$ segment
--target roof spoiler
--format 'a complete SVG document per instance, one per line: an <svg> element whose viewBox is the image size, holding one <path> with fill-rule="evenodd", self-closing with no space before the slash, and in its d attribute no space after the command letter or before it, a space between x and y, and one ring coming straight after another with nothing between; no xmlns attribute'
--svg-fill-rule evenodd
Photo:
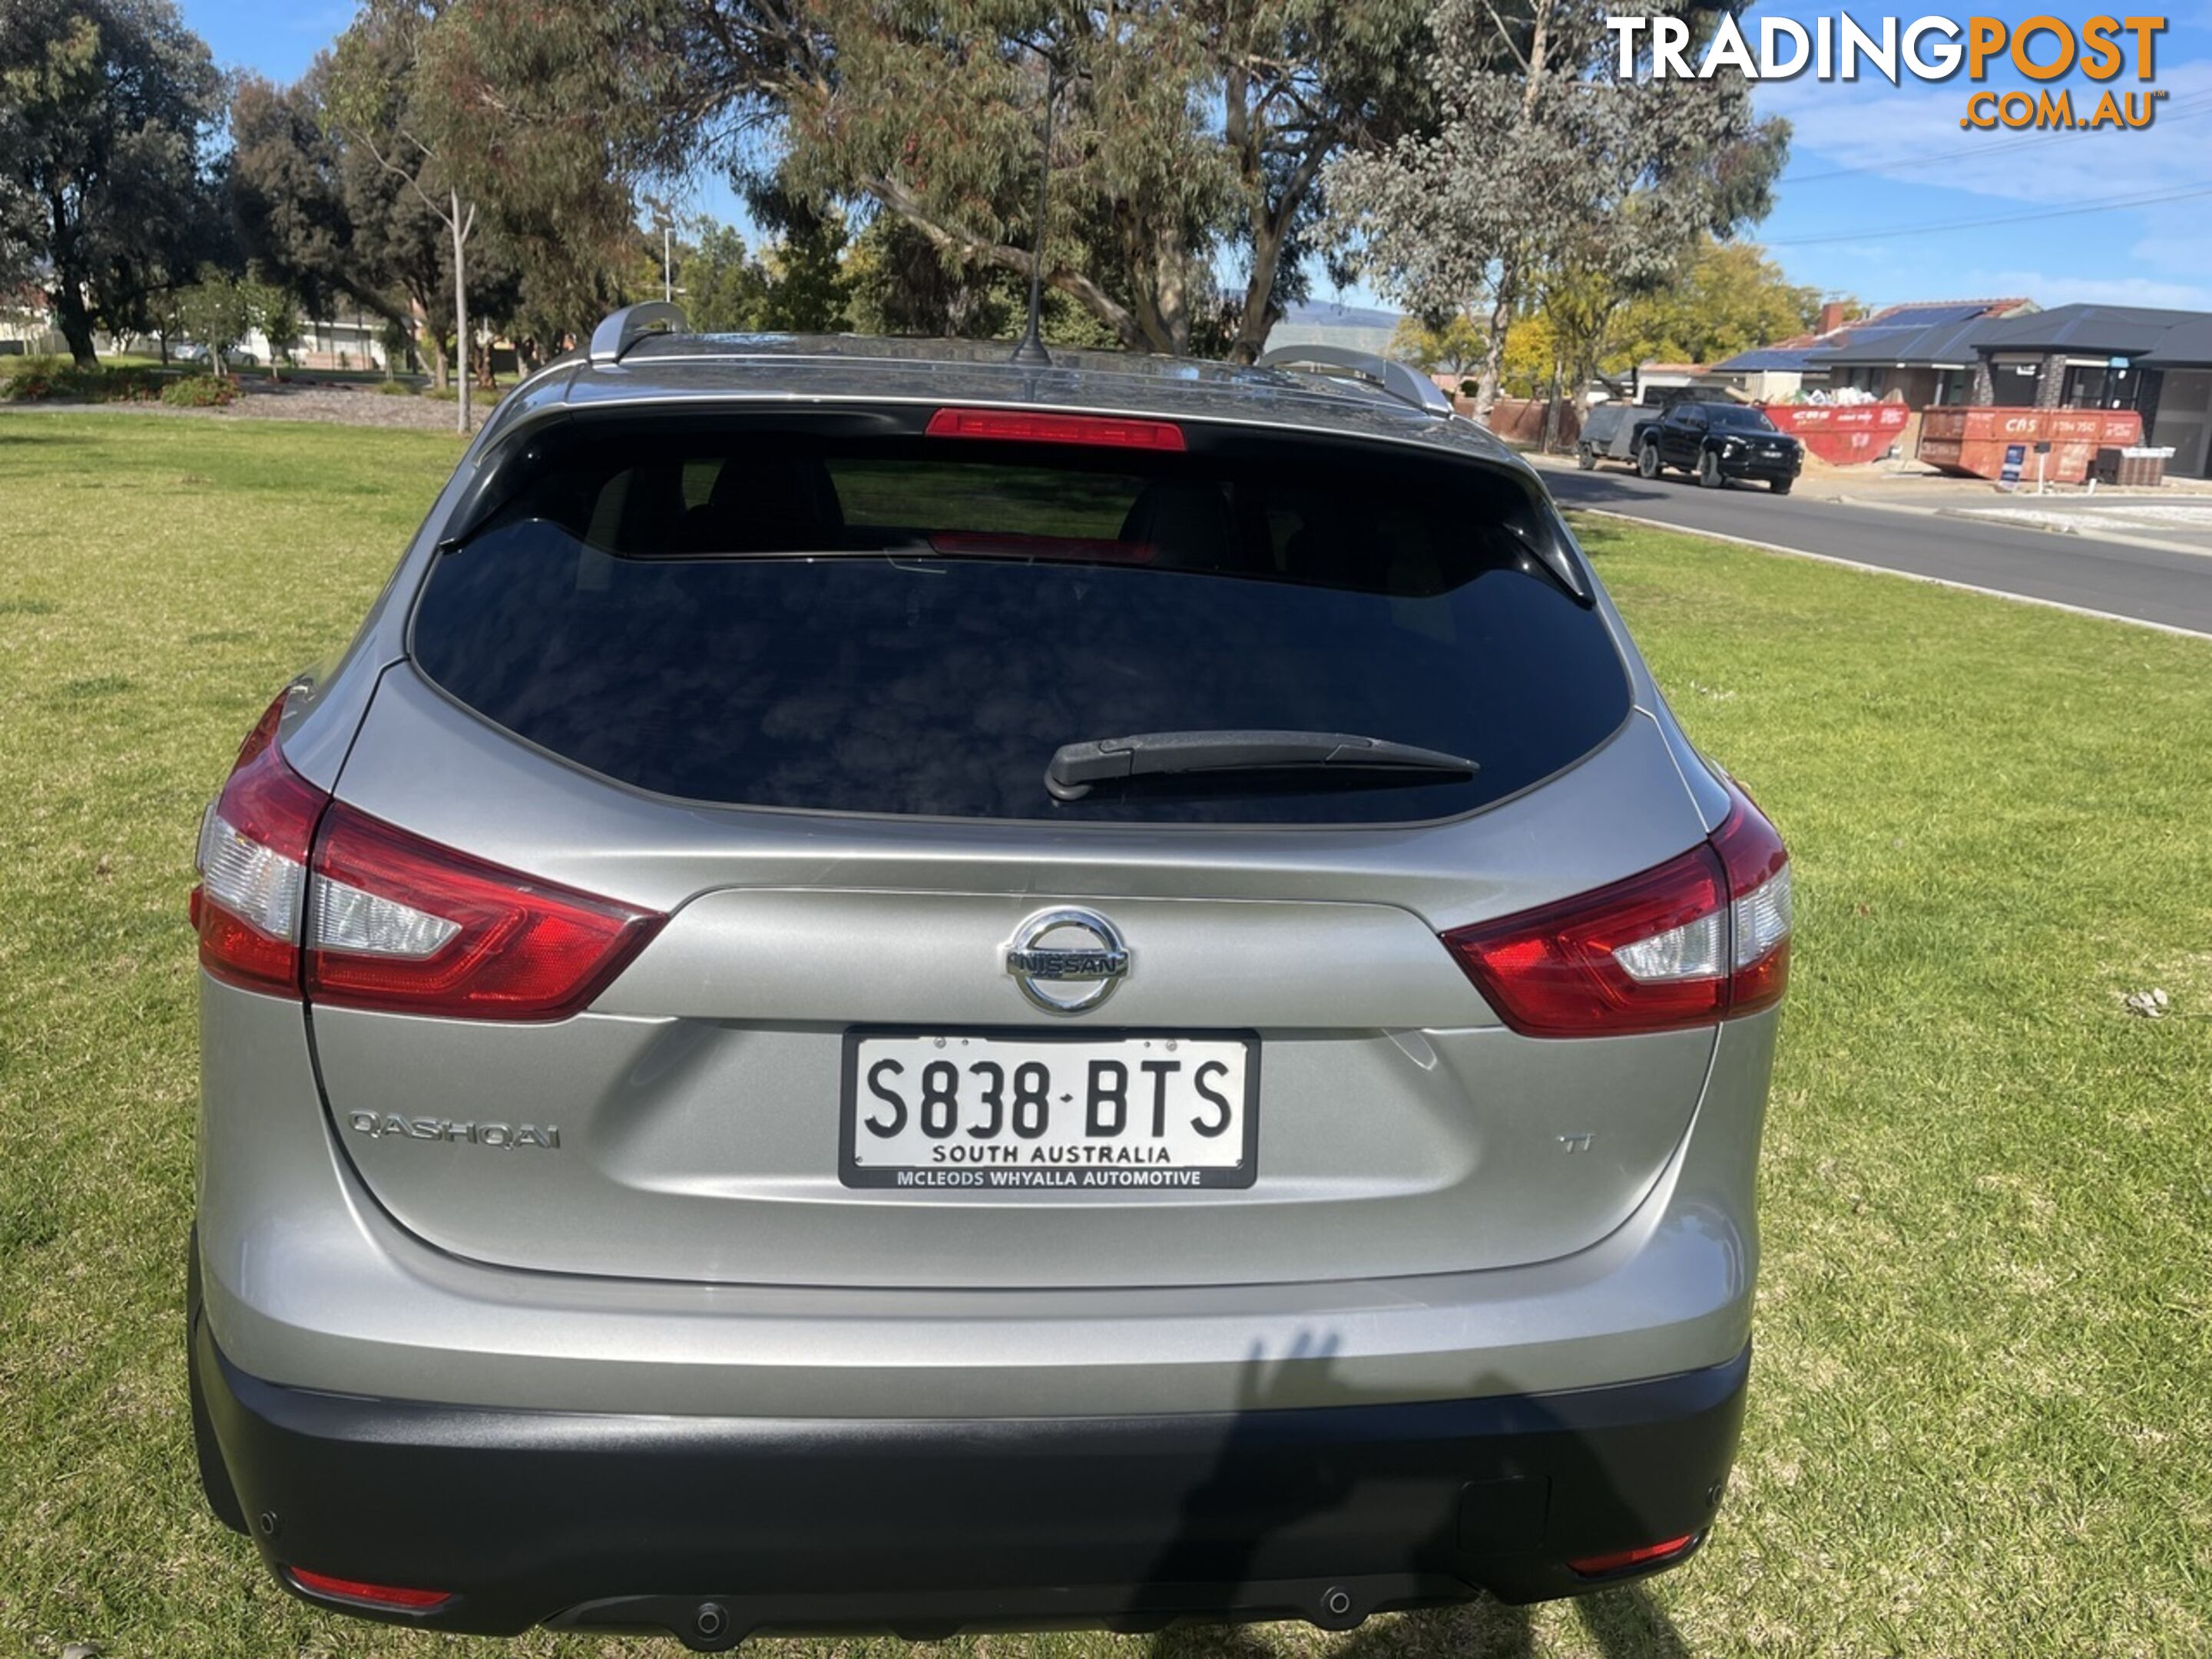
<svg viewBox="0 0 2212 1659"><path fill-rule="evenodd" d="M1256 368L1282 369L1307 368L1334 378L1354 377L1375 385L1387 394L1427 413L1448 416L1455 411L1449 399L1429 378L1404 364L1354 349L1316 344L1286 345L1265 353L1256 360Z"/></svg>
<svg viewBox="0 0 2212 1659"><path fill-rule="evenodd" d="M594 368L617 366L626 351L646 335L655 332L683 332L689 327L682 308L668 301L646 301L618 309L603 319L592 331L588 349L588 360Z"/></svg>

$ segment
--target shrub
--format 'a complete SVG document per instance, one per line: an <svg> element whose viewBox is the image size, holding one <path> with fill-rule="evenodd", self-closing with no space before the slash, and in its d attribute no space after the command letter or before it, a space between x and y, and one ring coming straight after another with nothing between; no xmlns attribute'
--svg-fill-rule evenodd
<svg viewBox="0 0 2212 1659"><path fill-rule="evenodd" d="M239 393L235 380L229 377L212 374L192 374L173 381L161 390L160 399L166 406L191 408L226 406L234 402Z"/></svg>
<svg viewBox="0 0 2212 1659"><path fill-rule="evenodd" d="M149 400L157 394L161 379L156 370L139 365L81 369L69 358L58 356L27 356L0 361L0 401L29 401L48 399L94 402Z"/></svg>
<svg viewBox="0 0 2212 1659"><path fill-rule="evenodd" d="M415 396L416 388L407 383L394 380L384 380L375 383L374 389L378 394L390 396Z"/></svg>
<svg viewBox="0 0 2212 1659"><path fill-rule="evenodd" d="M100 383L96 390L88 390L83 395L102 401L150 402L160 396L164 387L164 379L158 370L146 366L132 365L107 368L98 376Z"/></svg>
<svg viewBox="0 0 2212 1659"><path fill-rule="evenodd" d="M80 397L85 375L69 358L58 356L11 357L0 368L0 398L18 401Z"/></svg>
<svg viewBox="0 0 2212 1659"><path fill-rule="evenodd" d="M28 401L50 396L52 370L50 360L26 356L11 358L0 364L0 401Z"/></svg>

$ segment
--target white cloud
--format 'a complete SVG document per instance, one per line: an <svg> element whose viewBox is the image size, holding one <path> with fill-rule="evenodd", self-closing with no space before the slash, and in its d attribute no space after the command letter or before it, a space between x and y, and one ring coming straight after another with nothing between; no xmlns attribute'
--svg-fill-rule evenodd
<svg viewBox="0 0 2212 1659"><path fill-rule="evenodd" d="M1977 294L2029 295L2046 309L2073 303L2102 303L2190 310L2212 310L2212 285L2166 281L2143 276L2085 276L2054 274L2038 270L2011 270L1965 273L1960 279L1963 291Z"/></svg>
<svg viewBox="0 0 2212 1659"><path fill-rule="evenodd" d="M2201 277L2212 273L2212 227L2192 226L2160 231L2136 241L2128 256L2136 264L2160 272ZM2199 210L2194 216L2201 222L2206 216L2202 204L2197 204Z"/></svg>

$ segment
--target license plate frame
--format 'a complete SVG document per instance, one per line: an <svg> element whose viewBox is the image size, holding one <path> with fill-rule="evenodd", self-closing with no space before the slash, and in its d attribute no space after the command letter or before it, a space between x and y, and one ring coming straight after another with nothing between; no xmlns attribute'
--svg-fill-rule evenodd
<svg viewBox="0 0 2212 1659"><path fill-rule="evenodd" d="M1169 1030L1122 1027L1061 1030L1023 1027L898 1024L849 1027L844 1033L839 1095L837 1174L841 1185L851 1189L899 1189L919 1194L1037 1192L1067 1194L1246 1189L1255 1184L1258 1170L1258 1109L1263 1043L1256 1031L1246 1030ZM862 1110L859 1061L864 1043L881 1039L940 1039L1093 1049L1097 1058L1121 1045L1168 1042L1240 1046L1243 1052L1243 1087L1237 1099L1238 1158L1233 1165L1109 1165L1102 1170L1049 1164L1032 1175L1007 1176L1002 1167L962 1165L954 1170L904 1164L869 1167L860 1163L856 1141ZM948 1173L980 1178L946 1179ZM1055 1072L1051 1086L1058 1088L1061 1077Z"/></svg>

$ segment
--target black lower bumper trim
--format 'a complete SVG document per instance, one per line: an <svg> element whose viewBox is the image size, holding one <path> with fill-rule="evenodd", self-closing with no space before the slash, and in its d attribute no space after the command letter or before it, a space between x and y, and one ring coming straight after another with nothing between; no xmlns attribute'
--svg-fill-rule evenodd
<svg viewBox="0 0 2212 1659"><path fill-rule="evenodd" d="M479 1408L360 1398L275 1386L228 1363L199 1321L191 1354L224 1462L267 1562L368 1583L452 1593L434 1611L371 1614L449 1631L514 1633L534 1625L671 1631L696 1648L726 1647L757 1631L887 1630L917 1639L974 1628L1089 1626L1148 1631L1187 1620L1297 1617L1341 1628L1381 1609L1460 1600L1480 1589L1520 1602L1589 1590L1565 1563L1706 1529L1734 1458L1750 1358L1653 1381L1556 1394L1165 1417L898 1421L647 1417Z"/></svg>

